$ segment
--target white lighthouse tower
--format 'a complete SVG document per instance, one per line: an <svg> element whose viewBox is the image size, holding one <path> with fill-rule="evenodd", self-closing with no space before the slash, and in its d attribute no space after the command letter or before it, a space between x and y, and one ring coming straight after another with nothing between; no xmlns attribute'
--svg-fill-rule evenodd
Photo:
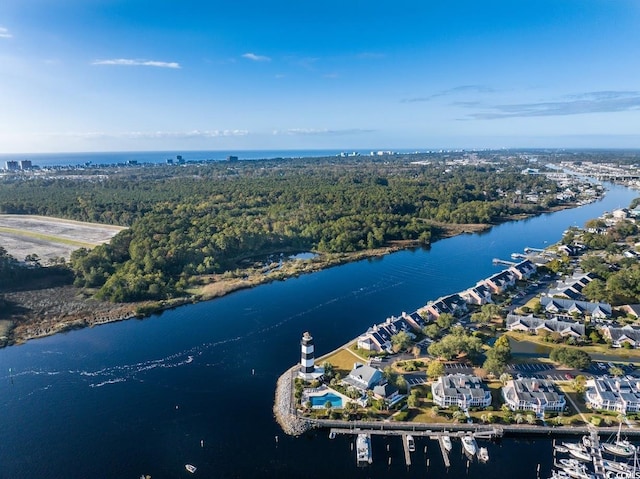
<svg viewBox="0 0 640 479"><path fill-rule="evenodd" d="M312 380L320 378L324 372L323 368L318 368L315 366L314 347L313 339L309 332L305 332L302 337L301 343L301 360L300 364L301 366L299 376L306 380Z"/></svg>

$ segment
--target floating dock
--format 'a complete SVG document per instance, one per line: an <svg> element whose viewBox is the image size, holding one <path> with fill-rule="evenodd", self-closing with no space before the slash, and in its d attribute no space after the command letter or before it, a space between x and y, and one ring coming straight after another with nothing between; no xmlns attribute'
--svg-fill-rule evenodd
<svg viewBox="0 0 640 479"><path fill-rule="evenodd" d="M408 445L407 435L402 435L402 440L403 446L406 465L409 466L411 465L411 457Z"/></svg>

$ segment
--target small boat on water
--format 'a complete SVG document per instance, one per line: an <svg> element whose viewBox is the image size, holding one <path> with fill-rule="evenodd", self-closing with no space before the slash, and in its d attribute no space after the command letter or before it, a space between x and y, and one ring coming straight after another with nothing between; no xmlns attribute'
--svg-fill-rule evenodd
<svg viewBox="0 0 640 479"><path fill-rule="evenodd" d="M358 434L356 441L356 457L358 466L365 466L372 463L372 457L370 436L366 434Z"/></svg>
<svg viewBox="0 0 640 479"><path fill-rule="evenodd" d="M584 446L583 445L578 443L574 443L562 442L561 445L569 450L584 450Z"/></svg>
<svg viewBox="0 0 640 479"><path fill-rule="evenodd" d="M476 455L477 449L477 444L475 438L469 434L462 436L461 440L463 448L466 454L473 458Z"/></svg>
<svg viewBox="0 0 640 479"><path fill-rule="evenodd" d="M479 461L483 463L484 463L488 462L489 458L488 449L485 447L480 447L478 450L477 456Z"/></svg>
<svg viewBox="0 0 640 479"><path fill-rule="evenodd" d="M590 462L592 461L592 457L590 453L584 449L570 449L569 452L570 455L579 460L586 462Z"/></svg>
<svg viewBox="0 0 640 479"><path fill-rule="evenodd" d="M406 437L407 447L409 452L415 452L416 448L415 445L415 441L412 435L407 435Z"/></svg>
<svg viewBox="0 0 640 479"><path fill-rule="evenodd" d="M336 432L335 431L331 431L329 434L329 439L335 439L336 435Z"/></svg>
<svg viewBox="0 0 640 479"><path fill-rule="evenodd" d="M550 479L569 479L570 477L568 473L566 471L562 470L554 470L553 469L552 474L549 478Z"/></svg>
<svg viewBox="0 0 640 479"><path fill-rule="evenodd" d="M562 445L555 445L554 447L555 451L562 453L568 453L570 449Z"/></svg>
<svg viewBox="0 0 640 479"><path fill-rule="evenodd" d="M448 434L444 434L442 437L442 444L444 448L447 452L451 452L452 448L452 443L451 438Z"/></svg>
<svg viewBox="0 0 640 479"><path fill-rule="evenodd" d="M192 474L196 472L197 469L196 466L189 464L185 464L185 468L188 472L192 473Z"/></svg>

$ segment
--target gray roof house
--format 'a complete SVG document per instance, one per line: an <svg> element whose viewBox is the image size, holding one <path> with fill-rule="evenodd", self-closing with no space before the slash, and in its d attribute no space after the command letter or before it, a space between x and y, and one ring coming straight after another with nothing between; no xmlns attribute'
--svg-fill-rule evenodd
<svg viewBox="0 0 640 479"><path fill-rule="evenodd" d="M513 266L508 269L520 280L527 279L536 272L537 268L534 263L527 259Z"/></svg>
<svg viewBox="0 0 640 479"><path fill-rule="evenodd" d="M545 311L552 314L564 312L570 314L576 312L581 315L587 315L597 319L602 319L610 317L612 313L611 305L606 303L594 303L583 301L578 301L569 299L557 298L546 296L542 296L540 302Z"/></svg>
<svg viewBox="0 0 640 479"><path fill-rule="evenodd" d="M479 283L474 287L466 290L460 293L460 295L468 304L483 305L489 303L493 303L491 292L491 290L486 284Z"/></svg>
<svg viewBox="0 0 640 479"><path fill-rule="evenodd" d="M585 335L585 325L572 321L565 321L557 319L548 319L536 318L532 315L524 316L509 314L506 319L506 326L509 331L519 331L540 334L541 330L551 333L555 332L564 337L570 336L579 338Z"/></svg>
<svg viewBox="0 0 640 479"><path fill-rule="evenodd" d="M471 407L488 407L491 403L491 394L489 390L478 377L471 375L467 375L458 373L442 376L435 382L431 385L434 403L441 407L459 406L462 410L466 410Z"/></svg>
<svg viewBox="0 0 640 479"><path fill-rule="evenodd" d="M512 411L521 410L534 411L538 417L542 417L545 411L560 411L564 410L566 403L564 395L559 393L554 386L553 382L534 378L523 378L508 381L502 389L502 395L505 402Z"/></svg>
<svg viewBox="0 0 640 479"><path fill-rule="evenodd" d="M607 378L597 377L586 381L586 387L585 398L587 405L596 410L602 410L615 411L623 414L640 411L640 382L638 379L630 380L619 378Z"/></svg>
<svg viewBox="0 0 640 479"><path fill-rule="evenodd" d="M617 347L622 347L626 342L635 348L640 347L640 328L635 328L629 325L626 325L622 327L617 327L606 325L602 325L599 329L603 337L611 341L612 346Z"/></svg>
<svg viewBox="0 0 640 479"><path fill-rule="evenodd" d="M383 373L378 369L365 364L356 363L348 376L344 378L342 382L357 389L362 392L373 389L376 386L382 383L384 379Z"/></svg>

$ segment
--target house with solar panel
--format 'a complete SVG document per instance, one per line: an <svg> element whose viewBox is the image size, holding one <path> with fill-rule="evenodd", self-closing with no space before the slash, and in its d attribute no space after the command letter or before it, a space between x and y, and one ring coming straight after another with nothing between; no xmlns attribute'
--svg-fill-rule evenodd
<svg viewBox="0 0 640 479"><path fill-rule="evenodd" d="M451 374L439 377L438 380L432 383L431 387L434 403L440 407L447 408L451 406L457 406L464 411L472 407L484 408L491 405L492 398L489 390L477 376L458 373L459 374Z"/></svg>
<svg viewBox="0 0 640 479"><path fill-rule="evenodd" d="M535 412L536 416L543 418L545 411L563 411L566 406L565 396L558 391L552 381L538 379L536 378L522 378L508 381L502 389L502 395L506 405L513 411L523 410Z"/></svg>

